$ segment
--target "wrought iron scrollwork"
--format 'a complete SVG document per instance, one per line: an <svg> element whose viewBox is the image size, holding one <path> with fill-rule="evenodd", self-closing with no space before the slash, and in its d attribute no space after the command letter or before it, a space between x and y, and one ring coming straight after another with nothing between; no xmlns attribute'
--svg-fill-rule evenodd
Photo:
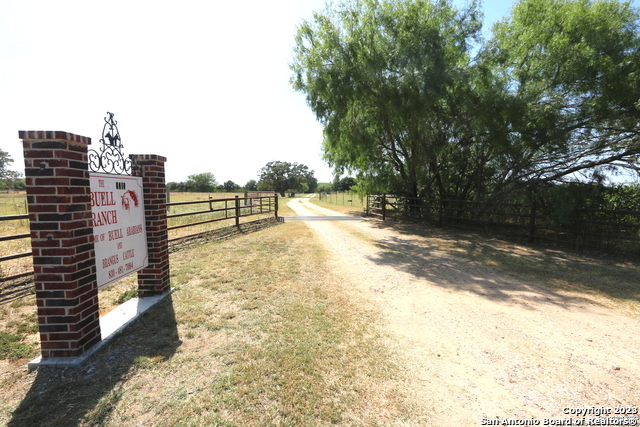
<svg viewBox="0 0 640 427"><path fill-rule="evenodd" d="M102 136L100 140L101 145L99 151L93 150L88 150L89 166L90 170L94 172L114 174L131 174L131 160L125 156L122 152L123 147L117 125L117 121L113 119L114 113L107 112L108 117L104 118L105 123L103 127Z"/></svg>

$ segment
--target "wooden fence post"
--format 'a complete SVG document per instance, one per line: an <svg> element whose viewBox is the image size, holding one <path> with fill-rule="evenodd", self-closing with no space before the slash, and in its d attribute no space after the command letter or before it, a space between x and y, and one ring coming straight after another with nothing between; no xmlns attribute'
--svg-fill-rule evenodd
<svg viewBox="0 0 640 427"><path fill-rule="evenodd" d="M536 211L536 205L535 200L532 204L530 214L530 227L529 238L529 242L532 243L534 242L535 229Z"/></svg>
<svg viewBox="0 0 640 427"><path fill-rule="evenodd" d="M274 193L275 209L275 217L277 220L278 216L278 194L276 193Z"/></svg>
<svg viewBox="0 0 640 427"><path fill-rule="evenodd" d="M239 197L237 194L235 197L235 225L238 226L240 225L240 204Z"/></svg>
<svg viewBox="0 0 640 427"><path fill-rule="evenodd" d="M439 213L438 226L441 227L442 227L443 223L443 201L440 197L440 199L438 199L439 203Z"/></svg>
<svg viewBox="0 0 640 427"><path fill-rule="evenodd" d="M382 218L383 221L387 220L386 219L386 196L387 195L383 194L381 200Z"/></svg>

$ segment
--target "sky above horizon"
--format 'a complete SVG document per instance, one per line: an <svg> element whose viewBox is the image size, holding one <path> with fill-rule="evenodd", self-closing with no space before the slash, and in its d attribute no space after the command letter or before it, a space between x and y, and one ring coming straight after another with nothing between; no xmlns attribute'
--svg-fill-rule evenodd
<svg viewBox="0 0 640 427"><path fill-rule="evenodd" d="M240 185L258 177L258 170L271 161L286 161L304 164L314 171L319 183L333 180L332 171L321 158L322 127L306 103L304 95L293 90L289 82L295 32L299 23L324 7L325 0L296 0L228 2L185 0L180 2L116 0L105 3L82 0L3 0L0 6L0 146L15 159L11 169L23 172L22 146L18 137L18 130L59 130L90 137L95 150L98 146L107 110L115 115L126 154L157 154L167 157L166 181L184 181L190 174L212 172L219 183L231 180ZM485 0L481 8L485 14L484 31L510 12L513 0ZM461 0L453 2L460 6L467 3Z"/></svg>

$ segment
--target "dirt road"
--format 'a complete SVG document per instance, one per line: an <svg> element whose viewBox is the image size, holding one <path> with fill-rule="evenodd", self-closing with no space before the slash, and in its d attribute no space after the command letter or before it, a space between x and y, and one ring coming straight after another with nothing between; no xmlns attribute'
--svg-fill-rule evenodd
<svg viewBox="0 0 640 427"><path fill-rule="evenodd" d="M431 423L436 426L464 426L489 425L491 420L538 420L543 426L546 418L559 422L565 420L596 419L596 414L578 415L576 409L607 408L613 417L617 408L637 408L640 404L640 328L637 320L500 274L486 267L455 258L431 248L421 236L401 234L370 220L357 221L307 221L308 226L320 236L333 256L333 265L353 287L354 297L374 301L379 306L385 327L392 337L403 364L413 378L409 394L432 414ZM300 216L340 216L344 214L318 207L305 198L291 200L288 205Z"/></svg>

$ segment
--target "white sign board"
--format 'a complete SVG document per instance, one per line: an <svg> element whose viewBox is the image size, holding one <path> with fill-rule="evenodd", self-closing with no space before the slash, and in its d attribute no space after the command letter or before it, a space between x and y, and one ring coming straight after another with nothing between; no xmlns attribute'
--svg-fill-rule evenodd
<svg viewBox="0 0 640 427"><path fill-rule="evenodd" d="M147 244L143 200L142 178L124 175L114 175L95 173L90 173L91 203L98 289L104 287L126 276L145 268L148 264Z"/></svg>

